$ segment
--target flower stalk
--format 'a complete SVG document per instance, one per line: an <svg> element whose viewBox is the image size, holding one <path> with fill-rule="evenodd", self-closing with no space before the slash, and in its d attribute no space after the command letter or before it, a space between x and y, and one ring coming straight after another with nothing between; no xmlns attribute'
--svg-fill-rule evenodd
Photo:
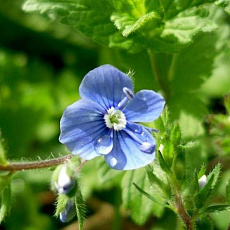
<svg viewBox="0 0 230 230"><path fill-rule="evenodd" d="M5 165L1 165L0 163L0 171L10 171L10 172L27 170L34 169L45 168L59 165L64 163L72 158L73 156L74 155L70 154L61 157L47 160L41 161L25 162L21 162L9 163Z"/></svg>
<svg viewBox="0 0 230 230"><path fill-rule="evenodd" d="M185 209L184 205L183 204L182 198L180 193L176 194L175 195L175 204L177 212L180 217L183 221L185 225L187 230L193 230L192 223L192 218Z"/></svg>
<svg viewBox="0 0 230 230"><path fill-rule="evenodd" d="M168 174L168 177L171 182L174 195L174 202L170 204L173 206L172 209L181 219L186 227L187 230L192 230L196 229L194 227L193 221L194 223L194 218L191 216L189 214L184 206L183 202L183 198L181 192L181 188L180 183L179 185L176 175L172 172L170 171L166 174Z"/></svg>
<svg viewBox="0 0 230 230"><path fill-rule="evenodd" d="M168 75L165 75L160 67L157 59L156 54L152 53L152 51L150 50L148 50L148 53L152 70L155 77L155 79L158 84L160 88L164 93L164 95L167 102L168 97L169 99L170 97L170 91L168 85Z"/></svg>

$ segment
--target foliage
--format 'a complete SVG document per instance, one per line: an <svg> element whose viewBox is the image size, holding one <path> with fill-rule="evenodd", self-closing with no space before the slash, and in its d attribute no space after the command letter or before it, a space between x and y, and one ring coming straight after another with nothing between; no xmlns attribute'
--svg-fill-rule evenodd
<svg viewBox="0 0 230 230"><path fill-rule="evenodd" d="M9 172L0 170L0 216L1 228L14 230L19 229L46 229L50 230L63 228L70 223L62 223L52 215L59 216L70 199L73 204L78 221L78 228L82 229L85 218L96 228L100 229L95 220L102 218L108 228L119 229L129 226L133 229L142 224L143 229L196 229L217 229L224 230L229 228L230 182L229 162L230 146L230 101L229 92L230 78L230 31L229 22L230 4L229 0L102 0L98 1L82 0L44 0L6 1L0 0L0 20L2 27L0 42L0 166L2 170L14 161L25 162L55 159L66 154L67 150L58 142L60 117L66 107L80 98L78 94L79 85L84 75L93 68L102 64L110 64L127 73L131 73L136 92L143 89L155 90L164 96L167 105L161 117L154 122L145 125L157 130L153 135L157 143L155 161L149 165L137 170L119 172L108 167L102 158L89 161L83 166L77 157L64 162L79 170L75 178L77 186L68 194L57 194L55 183L62 166L19 172L15 171ZM200 187L199 179L207 175L205 183ZM108 208L102 214L99 208L105 206ZM76 219L70 221L76 230ZM109 207L116 211L111 215ZM50 178L52 193L49 188Z"/></svg>
<svg viewBox="0 0 230 230"><path fill-rule="evenodd" d="M77 1L71 1L64 2L45 0L29 0L24 4L23 9L30 12L38 12L49 15L51 17L58 17L63 23L74 26L83 33L101 43L110 47L122 48L133 52L137 52L143 49L150 48L156 51L167 52L177 52L193 41L195 35L205 32L205 33L213 31L216 27L212 20L207 19L210 8L215 1L174 1L155 1L154 3L148 0L144 1L135 0L125 1L102 1L93 3L87 0Z"/></svg>

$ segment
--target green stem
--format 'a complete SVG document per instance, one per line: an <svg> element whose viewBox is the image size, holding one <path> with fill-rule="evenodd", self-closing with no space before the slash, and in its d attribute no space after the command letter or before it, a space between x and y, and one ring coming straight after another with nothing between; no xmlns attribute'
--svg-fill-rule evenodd
<svg viewBox="0 0 230 230"><path fill-rule="evenodd" d="M176 194L175 195L175 205L178 213L180 217L184 223L186 227L187 230L191 230L193 229L192 218L187 212L185 208L184 207L182 198L180 193Z"/></svg>
<svg viewBox="0 0 230 230"><path fill-rule="evenodd" d="M153 72L156 80L161 90L164 92L166 99L170 97L170 92L168 87L167 84L168 83L167 76L163 76L162 72L157 61L156 55L149 50L148 51L148 52L152 69Z"/></svg>
<svg viewBox="0 0 230 230"><path fill-rule="evenodd" d="M171 63L168 73L168 78L170 83L174 78L175 76L175 71L177 63L178 58L178 54L173 54Z"/></svg>
<svg viewBox="0 0 230 230"><path fill-rule="evenodd" d="M10 172L26 170L32 169L45 168L53 166L56 166L64 163L70 159L71 159L73 155L71 154L60 157L48 160L40 161L27 162L17 163L19 162L13 163L9 163L6 165L1 165L0 163L0 171L10 171Z"/></svg>
<svg viewBox="0 0 230 230"><path fill-rule="evenodd" d="M163 91L166 95L167 93L167 91L164 83L162 79L159 66L158 66L156 57L149 49L148 52L149 56L152 69L153 72L156 80L159 86Z"/></svg>
<svg viewBox="0 0 230 230"><path fill-rule="evenodd" d="M181 189L176 177L173 173L170 175L169 176L172 183L174 192L175 200L175 208L176 212L179 216L185 225L187 230L193 230L194 228L193 222L193 218L190 216L185 208L183 203L183 199L181 193Z"/></svg>

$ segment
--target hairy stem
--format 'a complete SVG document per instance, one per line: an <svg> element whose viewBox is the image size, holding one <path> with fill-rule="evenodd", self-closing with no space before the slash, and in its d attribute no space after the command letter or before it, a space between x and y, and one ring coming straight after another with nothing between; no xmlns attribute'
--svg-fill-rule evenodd
<svg viewBox="0 0 230 230"><path fill-rule="evenodd" d="M60 157L48 160L40 161L27 162L17 163L19 162L13 163L9 163L6 165L1 165L0 163L0 171L11 171L11 172L15 171L19 171L33 169L44 168L58 165L62 164L68 160L72 158L73 155L71 154Z"/></svg>
<svg viewBox="0 0 230 230"><path fill-rule="evenodd" d="M175 174L173 173L171 173L168 175L170 180L172 184L173 191L175 199L174 202L174 209L176 213L181 219L186 227L187 230L193 230L194 228L193 221L193 217L190 216L184 206L183 201L182 195L181 192L181 188L180 184L179 184Z"/></svg>
<svg viewBox="0 0 230 230"><path fill-rule="evenodd" d="M192 224L192 218L187 212L184 207L182 199L180 192L179 194L174 194L176 195L175 198L177 213L178 213L180 217L183 221L185 225L187 230L191 230L193 229Z"/></svg>

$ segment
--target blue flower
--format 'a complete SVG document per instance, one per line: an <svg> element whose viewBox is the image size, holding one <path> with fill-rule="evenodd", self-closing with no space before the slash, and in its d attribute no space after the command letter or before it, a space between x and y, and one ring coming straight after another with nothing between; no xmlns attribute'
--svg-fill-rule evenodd
<svg viewBox="0 0 230 230"><path fill-rule="evenodd" d="M66 108L60 122L61 132L59 139L61 143L65 144L74 155L78 155L85 160L89 160L99 156L104 156L107 163L111 168L119 170L128 170L140 168L152 162L155 157L155 150L156 144L154 139L151 134L152 130L138 123L139 122L149 122L157 119L160 115L164 107L165 101L163 97L151 90L142 90L135 94L133 92L133 86L131 78L111 65L104 65L90 71L83 79L79 88L81 99Z"/></svg>

